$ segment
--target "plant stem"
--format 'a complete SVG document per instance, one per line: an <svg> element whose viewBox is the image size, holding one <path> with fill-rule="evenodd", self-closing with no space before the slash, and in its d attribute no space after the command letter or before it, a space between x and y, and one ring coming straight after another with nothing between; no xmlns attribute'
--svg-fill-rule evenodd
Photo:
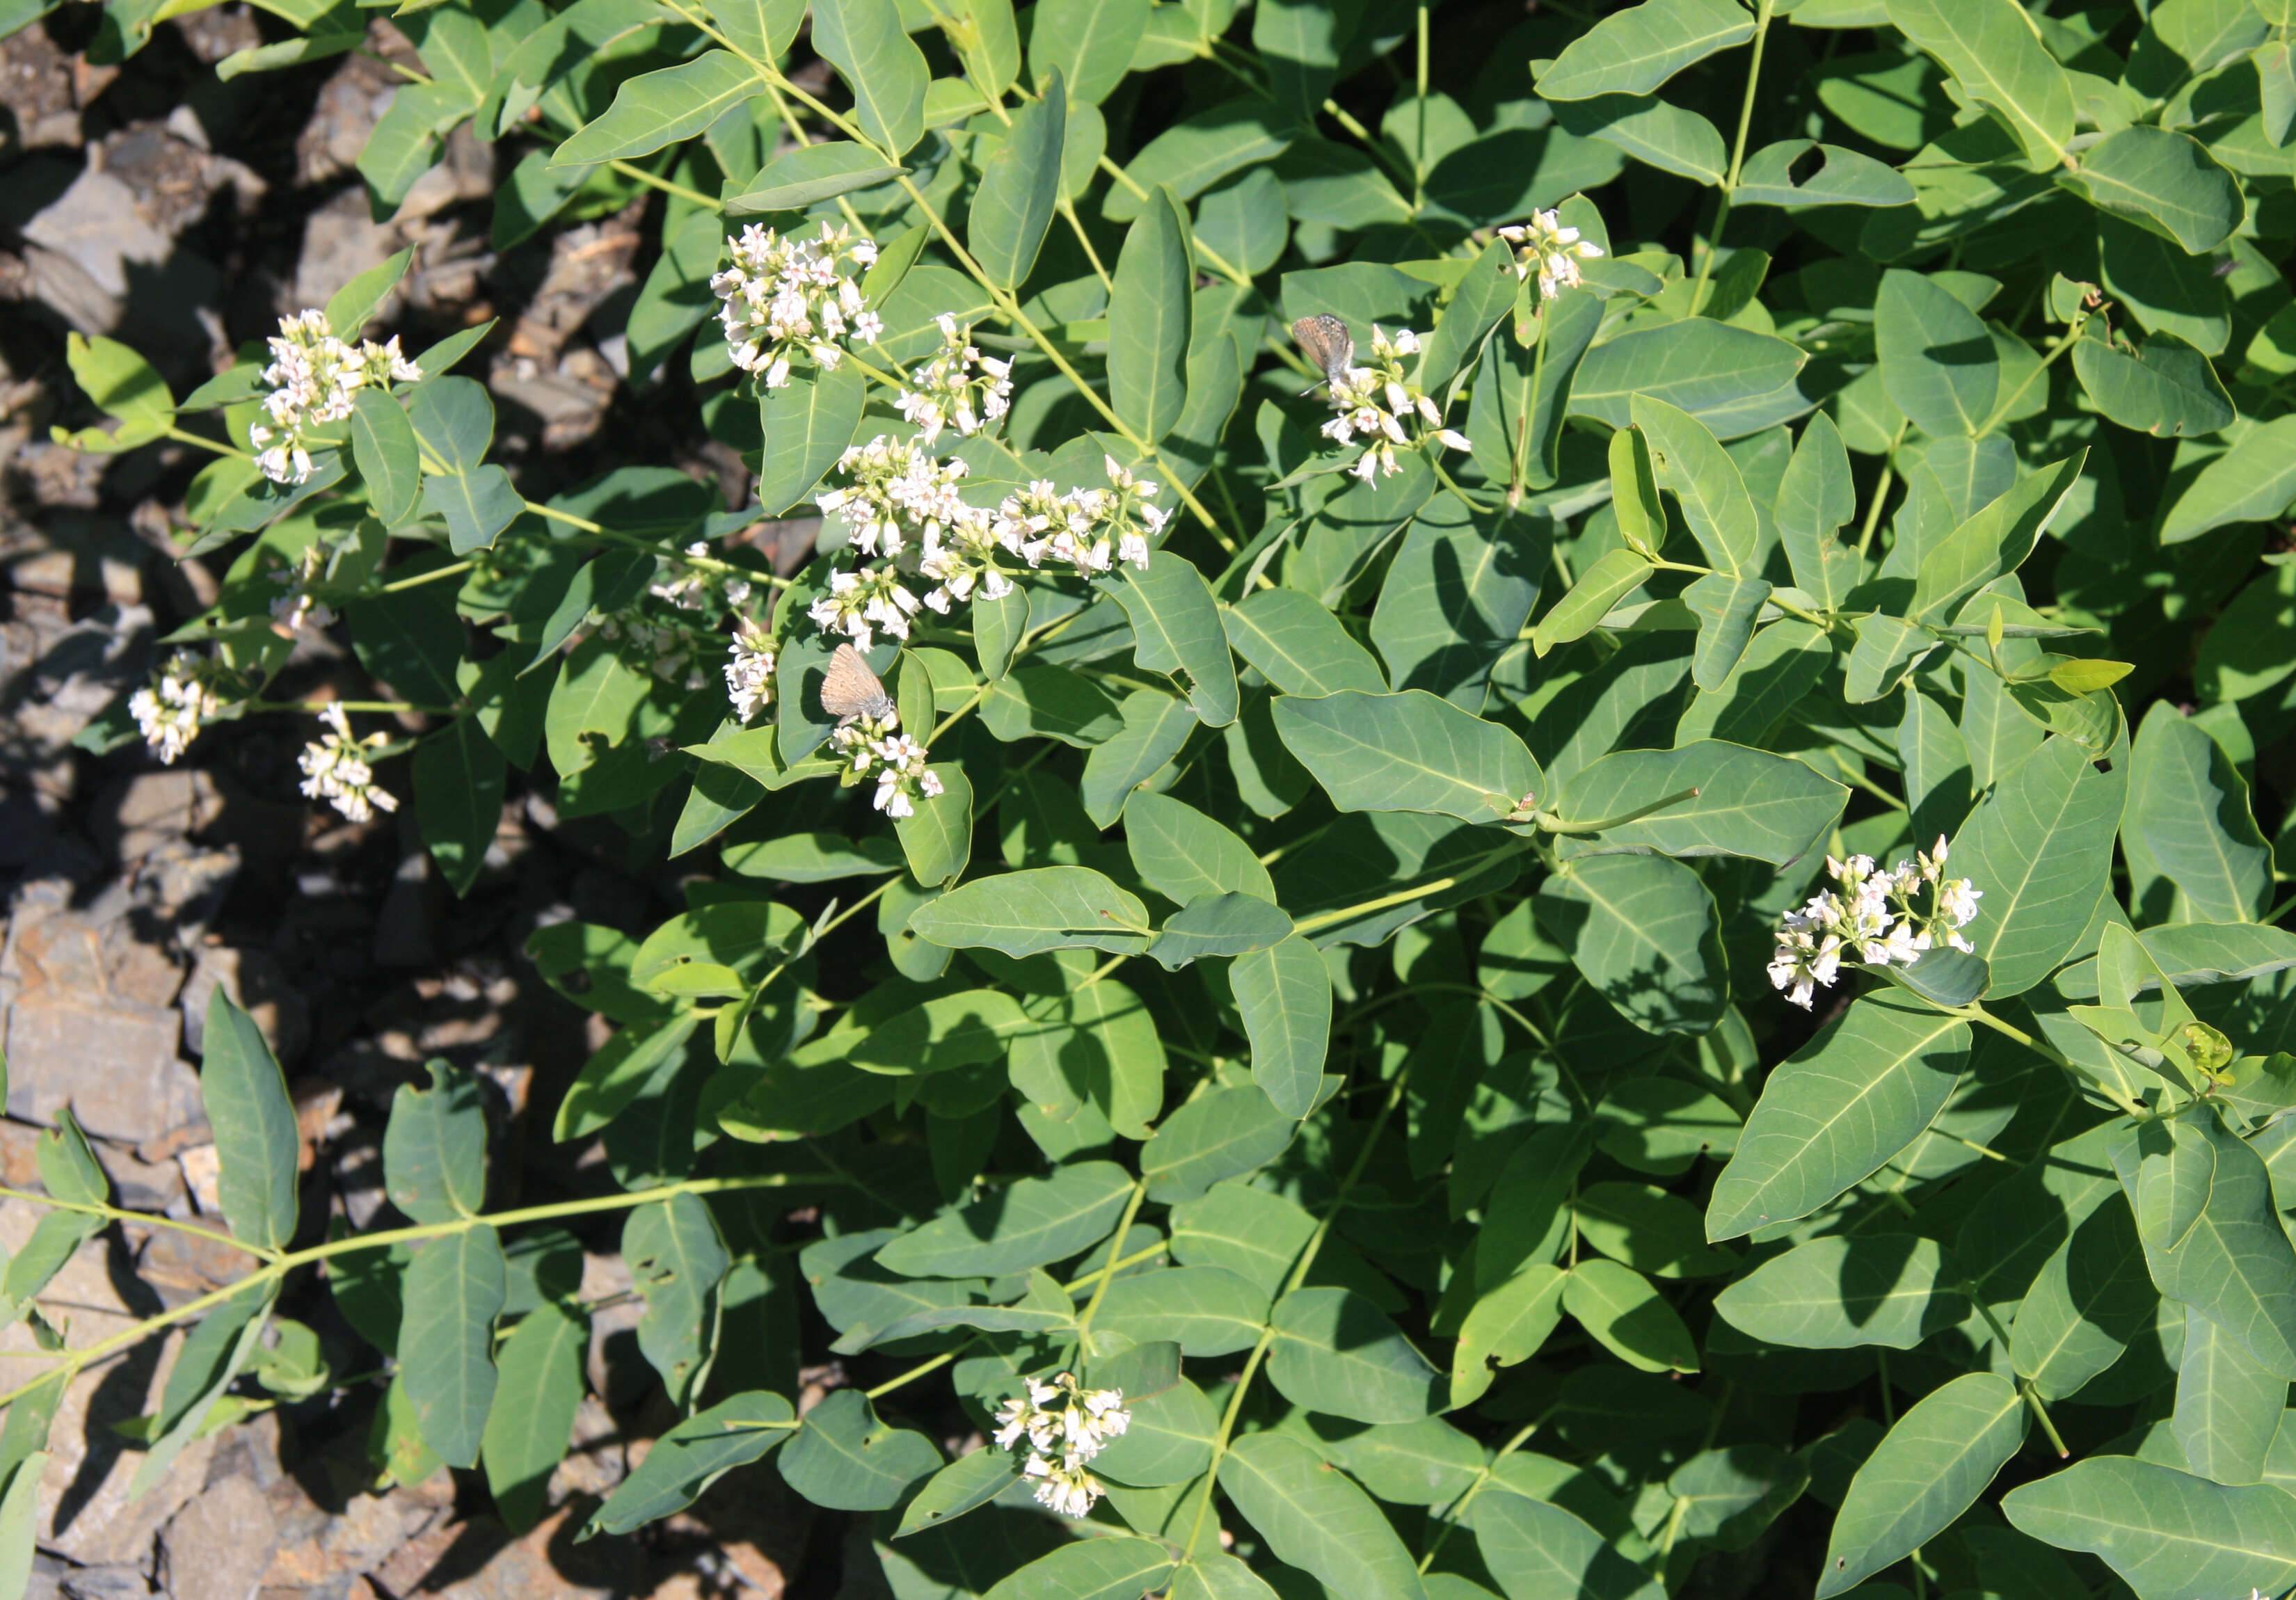
<svg viewBox="0 0 2296 1600"><path fill-rule="evenodd" d="M687 186L660 176L627 160L616 159L605 163L615 172L712 212L721 210L721 201Z"/></svg>
<svg viewBox="0 0 2296 1600"><path fill-rule="evenodd" d="M1092 1323L1116 1273L1118 1255L1146 1195L1147 1182L1144 1177L1134 1183L1131 1195L1112 1236L1108 1260L1100 1270L1089 1301L1078 1317L1077 1334L1080 1353L1085 1353L1084 1344Z"/></svg>
<svg viewBox="0 0 2296 1600"><path fill-rule="evenodd" d="M1199 259L1240 287L1251 288L1251 279L1191 232L1191 244ZM1098 166L1136 198L1144 201L1149 197L1149 191L1142 186L1124 169L1104 155L1099 159Z"/></svg>
<svg viewBox="0 0 2296 1600"><path fill-rule="evenodd" d="M345 1254L460 1234L480 1225L499 1228L559 1218L632 1209L685 1193L701 1194L850 1181L832 1175L777 1173L685 1180L642 1191L586 1197L492 1214L354 1235L273 1256L260 1268L234 1284L147 1318L120 1333L82 1350L62 1352L63 1363L35 1380L0 1395L0 1407L4 1407L33 1388L129 1347L163 1327L193 1318L239 1295L253 1283L283 1278L296 1268Z"/></svg>
<svg viewBox="0 0 2296 1600"><path fill-rule="evenodd" d="M1730 217L1734 191L1739 184L1773 6L1773 0L1758 0L1751 61L1735 133L1729 168L1722 185L1715 221L1691 295L1690 315L1698 316L1718 250L1721 237Z"/></svg>
<svg viewBox="0 0 2296 1600"><path fill-rule="evenodd" d="M61 1210L94 1215L118 1221L165 1229L197 1236L265 1260L275 1258L277 1251L249 1244L225 1234L168 1218L119 1208L107 1203L74 1202L0 1186L0 1198L20 1200ZM49 1356L63 1352L26 1352Z"/></svg>
<svg viewBox="0 0 2296 1600"><path fill-rule="evenodd" d="M1638 808L1599 821L1584 823L1543 822L1539 825L1543 831L1562 834L1595 833L1623 825L1659 811L1698 797L1702 791L1693 787L1673 793Z"/></svg>
<svg viewBox="0 0 2296 1600"><path fill-rule="evenodd" d="M1557 1407L1551 1406L1512 1436L1500 1448L1490 1461L1480 1467L1475 1478L1458 1498L1442 1511L1438 1530L1417 1569L1422 1574L1426 1573L1444 1544L1471 1504L1496 1475L1496 1467L1536 1434Z"/></svg>
<svg viewBox="0 0 2296 1600"><path fill-rule="evenodd" d="M220 455L232 457L244 461L251 461L255 458L247 452L171 424L167 429L163 437L180 442L194 445Z"/></svg>
<svg viewBox="0 0 2296 1600"><path fill-rule="evenodd" d="M406 591L451 576L455 576L474 569L479 563L473 559L465 559L380 587L375 592L386 595Z"/></svg>

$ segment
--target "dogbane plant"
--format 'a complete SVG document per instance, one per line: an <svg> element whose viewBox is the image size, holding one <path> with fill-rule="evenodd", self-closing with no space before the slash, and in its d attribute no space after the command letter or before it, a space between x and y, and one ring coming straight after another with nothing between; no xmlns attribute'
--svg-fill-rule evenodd
<svg viewBox="0 0 2296 1600"><path fill-rule="evenodd" d="M474 1087L447 1066L395 1105L384 1163L398 1218L335 1238L294 1210L292 1116L252 1027L219 1000L203 1074L247 1284L153 1320L195 1324L150 1438L149 1476L205 1418L328 1384L280 1308L313 1274L381 1356L377 1473L474 1467L506 1522L535 1518L581 1391L585 1318L564 1251L613 1224L647 1307L638 1342L682 1418L585 1526L625 1534L740 1468L858 1519L895 1593L1243 1597L1316 1584L1346 1600L1657 1595L1741 1580L1791 1591L2234 1597L2295 1588L2295 1063L2284 813L2296 692L2296 575L2286 542L2296 110L2284 7L2221 0L2023 7L2010 0L1671 0L1541 13L1495 42L1436 8L1078 1L444 4L395 17L420 58L360 163L387 211L461 125L504 147L496 242L654 193L660 254L628 316L632 382L695 385L702 424L753 465L752 503L643 465L532 502L498 463L471 329L302 431L308 474L277 483L252 459L268 364L258 353L183 400L122 346L75 344L94 449L202 448L185 547L227 562L220 597L88 739L193 760L217 719L323 716L309 762L372 804L402 794L447 882L474 893L512 778L639 868L675 860L689 904L651 931L560 923L528 946L537 970L614 1030L587 1061L555 1063L557 1137L602 1151L612 1191L492 1211ZM122 1219L65 1128L42 1152L53 1215L6 1280L52 1362L9 1400L0 1522L26 1527L57 1386L134 1337L78 1346L38 1291L86 1231ZM392 699L299 702L274 690L309 629L336 629ZM784 577L736 537L763 517L823 513L816 558ZM294 324L356 349L403 261ZM360 20L340 10L226 67L252 70L348 47ZM822 702L840 644L882 685L849 715ZM102 51L135 45L146 0L109 0ZM800 1416L799 1359L834 1378Z"/></svg>

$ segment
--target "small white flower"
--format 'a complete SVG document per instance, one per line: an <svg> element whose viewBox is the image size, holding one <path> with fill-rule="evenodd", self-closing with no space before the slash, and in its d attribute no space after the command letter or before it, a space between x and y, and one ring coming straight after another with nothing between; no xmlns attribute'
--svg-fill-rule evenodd
<svg viewBox="0 0 2296 1600"><path fill-rule="evenodd" d="M1556 211L1535 211L1527 223L1497 229L1498 234L1515 247L1515 268L1519 279L1537 275L1542 301L1551 299L1564 288L1574 287L1583 281L1578 262L1600 258L1603 252L1577 229L1562 225Z"/></svg>
<svg viewBox="0 0 2296 1600"><path fill-rule="evenodd" d="M307 745L298 762L307 777L299 788L308 798L327 798L346 818L361 824L371 820L374 811L394 812L399 803L395 796L376 785L368 757L390 743L387 735L378 732L360 741L353 736L343 705L335 701L320 712L329 729L320 739Z"/></svg>
<svg viewBox="0 0 2296 1600"><path fill-rule="evenodd" d="M769 634L758 624L745 620L738 628L727 650L731 659L722 670L736 721L747 723L773 702L776 659Z"/></svg>
<svg viewBox="0 0 2296 1600"><path fill-rule="evenodd" d="M129 697L128 710L152 752L168 766L180 757L206 725L219 714L224 706L215 689L217 665L185 650L177 650L154 672L151 680Z"/></svg>

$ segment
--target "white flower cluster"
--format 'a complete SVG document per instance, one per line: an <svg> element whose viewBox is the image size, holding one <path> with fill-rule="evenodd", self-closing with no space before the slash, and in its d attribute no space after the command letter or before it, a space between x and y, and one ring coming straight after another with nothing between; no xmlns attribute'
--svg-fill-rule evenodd
<svg viewBox="0 0 2296 1600"><path fill-rule="evenodd" d="M857 781L873 769L878 776L873 807L897 819L914 816L915 800L936 798L944 792L940 779L927 768L928 749L914 738L898 732L898 712L889 710L882 718L860 717L840 724L832 735L832 743L849 762L847 782Z"/></svg>
<svg viewBox="0 0 2296 1600"><path fill-rule="evenodd" d="M391 382L418 382L423 374L401 355L396 337L382 345L366 341L355 347L331 333L324 311L308 308L298 316L281 319L279 334L266 341L275 359L260 376L274 388L262 403L271 422L251 423L248 433L261 472L273 482L300 484L314 469L308 449L310 430L349 417L357 391L363 388L387 389Z"/></svg>
<svg viewBox="0 0 2296 1600"><path fill-rule="evenodd" d="M1037 1501L1070 1518L1085 1517L1105 1489L1086 1468L1111 1438L1125 1433L1130 1420L1120 1390L1085 1391L1070 1374L1061 1373L1049 1383L1029 1379L1025 1395L1007 1399L996 1415L997 1447L1010 1451L1025 1440L1029 1451L1022 1475L1037 1480Z"/></svg>
<svg viewBox="0 0 2296 1600"><path fill-rule="evenodd" d="M150 682L129 697L128 710L150 749L164 764L172 765L195 739L204 725L218 717L224 704L217 692L219 664L180 649L155 669Z"/></svg>
<svg viewBox="0 0 2296 1600"><path fill-rule="evenodd" d="M789 382L791 356L805 352L824 369L833 369L843 356L839 341L856 338L873 345L883 331L878 313L867 308L857 278L839 268L848 263L865 268L875 262L878 250L872 241L824 222L818 240L781 236L776 230L753 224L726 242L734 263L711 277L711 288L721 300L720 321L734 365L761 376L765 388L781 388Z"/></svg>
<svg viewBox="0 0 2296 1600"><path fill-rule="evenodd" d="M650 583L646 593L683 611L706 610L713 595L721 593L726 604L738 607L747 602L754 589L747 579L726 577L694 567L676 570L676 557L668 557L673 568ZM685 556L702 559L709 554L709 546L705 541L693 541L685 547Z"/></svg>
<svg viewBox="0 0 2296 1600"><path fill-rule="evenodd" d="M731 659L723 669L728 695L736 720L746 724L771 703L774 696L776 658L769 632L760 624L745 617L739 622L728 649Z"/></svg>
<svg viewBox="0 0 2296 1600"><path fill-rule="evenodd" d="M1583 237L1580 230L1562 225L1555 210L1534 211L1528 223L1498 228L1498 235L1514 247L1518 280L1536 275L1542 301L1550 300L1562 289L1578 285L1582 281L1578 262L1603 257L1603 249Z"/></svg>
<svg viewBox="0 0 2296 1600"><path fill-rule="evenodd" d="M878 562L828 574L829 591L814 600L808 614L823 631L845 635L862 651L873 647L878 629L906 641L914 618L926 607L941 615L979 594L995 601L1011 591L1013 576L998 559L1008 554L1037 568L1048 556L1069 563L1084 578L1104 574L1119 560L1146 568L1152 536L1160 533L1169 515L1152 503L1160 489L1104 456L1109 486L1060 492L1046 480L1007 496L993 513L963 501L958 487L969 471L964 460L939 460L917 439L899 442L880 436L844 452L838 467L851 483L818 496L820 508L842 519L850 546ZM906 580L913 576L933 585L920 597Z"/></svg>
<svg viewBox="0 0 2296 1600"><path fill-rule="evenodd" d="M1422 351L1420 337L1406 328L1391 334L1375 325L1373 331L1373 365L1353 367L1329 381L1329 392L1338 413L1321 431L1343 446L1358 436L1368 442L1350 472L1368 484L1376 472L1390 475L1398 470L1395 451L1398 446L1410 447L1414 441L1403 425L1405 417L1414 418L1439 446L1464 451L1472 447L1464 435L1443 426L1441 411L1433 399L1406 380L1401 358Z"/></svg>
<svg viewBox="0 0 2296 1600"><path fill-rule="evenodd" d="M339 701L326 705L320 713L329 730L319 740L308 744L298 760L306 778L299 789L307 798L326 798L347 819L359 824L370 821L375 809L393 813L399 804L396 797L376 784L369 757L390 743L388 735L378 731L361 741L353 736L344 706Z"/></svg>
<svg viewBox="0 0 2296 1600"><path fill-rule="evenodd" d="M1827 868L1841 891L1824 890L1785 916L1767 971L1775 988L1787 992L1790 1002L1810 1010L1815 987L1833 985L1843 960L1873 965L1907 964L1940 941L1967 954L1974 947L1958 931L1976 918L1981 894L1968 879L1943 877L1948 843L1941 835L1933 849L1884 873L1869 856L1856 855L1842 862L1827 856ZM1929 911L1917 911L1913 901L1926 887L1931 893Z"/></svg>
<svg viewBox="0 0 2296 1600"><path fill-rule="evenodd" d="M959 433L969 437L1009 412L1012 388L1009 361L982 356L978 349L968 343L970 327L961 329L951 314L942 313L935 319L944 336L944 348L910 374L897 400L903 416L917 428L926 446L934 445L946 427L954 425Z"/></svg>

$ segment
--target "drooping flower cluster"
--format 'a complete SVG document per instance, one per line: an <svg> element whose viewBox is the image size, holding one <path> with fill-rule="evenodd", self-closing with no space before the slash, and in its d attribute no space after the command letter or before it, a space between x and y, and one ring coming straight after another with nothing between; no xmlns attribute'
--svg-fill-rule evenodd
<svg viewBox="0 0 2296 1600"><path fill-rule="evenodd" d="M928 749L915 739L898 731L898 712L889 708L882 718L858 717L840 724L832 735L832 744L848 763L846 782L857 782L874 770L878 784L873 802L875 808L897 819L913 816L915 800L934 798L944 792L940 778L928 769Z"/></svg>
<svg viewBox="0 0 2296 1600"><path fill-rule="evenodd" d="M897 399L901 414L918 429L925 445L934 445L945 428L953 425L961 435L971 436L1009 411L1012 387L1009 360L984 357L969 342L970 327L960 327L952 315L944 312L935 319L945 339L942 349L910 373Z"/></svg>
<svg viewBox="0 0 2296 1600"><path fill-rule="evenodd" d="M361 740L353 736L345 707L338 701L323 708L321 717L329 727L320 739L307 745L298 762L306 777L300 787L305 797L327 799L348 819L357 824L370 821L375 810L395 812L398 799L375 784L370 758L389 743L389 736L380 731Z"/></svg>
<svg viewBox="0 0 2296 1600"><path fill-rule="evenodd" d="M153 671L150 683L129 696L128 710L150 749L164 764L171 765L224 707L218 690L225 670L219 662L179 649Z"/></svg>
<svg viewBox="0 0 2296 1600"><path fill-rule="evenodd" d="M1105 1489L1086 1468L1110 1439L1125 1433L1130 1420L1120 1390L1084 1391L1071 1374L1061 1373L1047 1383L1027 1379L1026 1394L1007 1399L996 1415L995 1441L1000 1448L1013 1450L1025 1440L1029 1452L1022 1475L1037 1480L1036 1500L1072 1519L1086 1516Z"/></svg>
<svg viewBox="0 0 2296 1600"><path fill-rule="evenodd" d="M1840 890L1824 890L1785 915L1767 971L1773 983L1793 1004L1810 1010L1815 987L1833 985L1843 961L1878 966L1909 964L1940 942L1967 954L1974 948L1959 931L1976 918L1982 893L1968 879L1943 877L1948 843L1940 835L1932 852L1917 852L1915 858L1882 872L1870 857L1856 854L1844 862L1827 857L1827 866ZM1930 907L1924 912L1914 902L1927 889Z"/></svg>
<svg viewBox="0 0 2296 1600"><path fill-rule="evenodd" d="M738 624L728 650L730 660L722 670L735 718L745 724L773 702L776 659L770 632L754 619L743 618Z"/></svg>
<svg viewBox="0 0 2296 1600"><path fill-rule="evenodd" d="M266 341L274 358L260 376L272 389L262 403L270 422L251 423L248 432L260 472L274 483L300 483L308 479L314 467L309 452L310 431L349 417L357 392L363 388L386 390L392 382L415 382L423 376L419 368L401 355L396 336L382 345L365 341L355 347L332 333L323 310L310 309L281 320L279 334Z"/></svg>
<svg viewBox="0 0 2296 1600"><path fill-rule="evenodd" d="M1015 572L1002 558L1013 556L1037 569L1049 555L1089 578L1109 571L1119 559L1144 569L1169 514L1152 503L1160 489L1104 456L1109 485L1060 492L1046 480L1007 496L994 512L964 502L958 489L969 471L963 459L939 460L918 439L901 442L882 436L847 450L838 464L849 484L817 496L821 509L841 518L851 547L877 561L857 569L833 570L808 613L823 631L844 635L864 652L873 647L878 630L908 639L912 620L924 608L943 615L977 595L998 600L1010 592ZM919 595L909 578L920 578L933 586Z"/></svg>
<svg viewBox="0 0 2296 1600"><path fill-rule="evenodd" d="M819 239L802 239L753 224L726 241L733 264L711 277L711 288L722 302L719 318L734 365L760 376L765 388L781 388L789 382L791 357L805 353L824 369L833 369L844 355L840 341L857 339L873 345L882 332L881 318L866 305L855 275L840 269L849 264L865 269L877 259L874 242L823 222Z"/></svg>
<svg viewBox="0 0 2296 1600"><path fill-rule="evenodd" d="M1580 230L1562 225L1555 210L1534 211L1527 223L1498 228L1497 234L1514 247L1517 278L1537 277L1542 302L1553 299L1562 289L1577 286L1582 282L1579 261L1602 258L1603 249L1583 237Z"/></svg>
<svg viewBox="0 0 2296 1600"><path fill-rule="evenodd" d="M299 563L271 573L271 581L281 586L285 592L272 602L268 611L280 630L291 635L307 627L323 630L335 621L335 614L312 594L312 586L317 582L326 564L327 552L322 544L316 541L306 548Z"/></svg>
<svg viewBox="0 0 2296 1600"><path fill-rule="evenodd" d="M1396 447L1411 447L1414 440L1403 423L1409 417L1439 447L1464 451L1472 447L1464 435L1443 426L1441 410L1431 398L1407 380L1401 358L1421 352L1420 337L1406 328L1392 334L1375 325L1373 331L1373 365L1353 367L1329 381L1329 391L1337 413L1321 430L1326 436L1345 446L1359 436L1367 443L1350 472L1368 484L1375 473L1391 474L1398 471Z"/></svg>

